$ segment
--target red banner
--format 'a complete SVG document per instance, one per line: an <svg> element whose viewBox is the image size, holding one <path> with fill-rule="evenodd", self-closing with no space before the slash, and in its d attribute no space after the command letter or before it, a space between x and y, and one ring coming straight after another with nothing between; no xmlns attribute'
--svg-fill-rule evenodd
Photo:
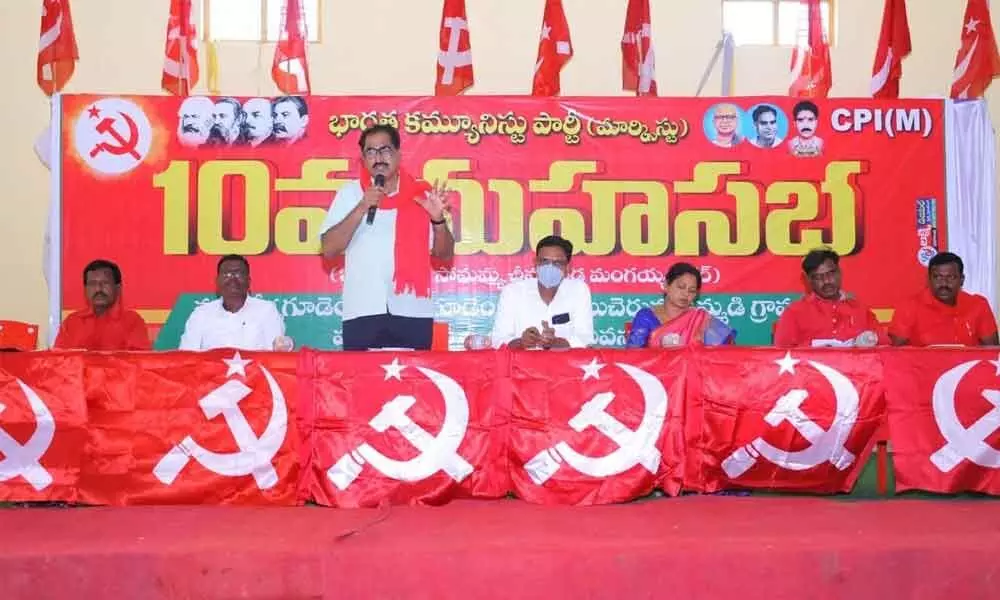
<svg viewBox="0 0 1000 600"><path fill-rule="evenodd" d="M100 504L229 503L287 505L308 501L339 507L377 506L383 503L440 504L458 498L499 498L511 493L527 501L546 504L600 504L632 500L659 488L670 494L749 488L825 493L848 492L854 485L887 414L899 489L1000 494L1000 394L995 385L1000 359L995 350L897 350L690 348L680 350L426 353L406 352L272 354L219 351L204 353L0 353L0 501L61 501Z"/></svg>
<svg viewBox="0 0 1000 600"><path fill-rule="evenodd" d="M807 107L788 97L676 99L473 97L349 97L235 98L67 95L62 97L62 307L69 310L84 306L80 270L96 256L118 260L128 283L128 303L159 324L181 293L211 291L216 259L227 252L251 257L256 293L339 294L341 274L317 258L319 227L337 189L361 174L358 135L368 125L387 122L401 129L404 168L429 180L446 180L455 192L456 262L435 277L435 292L485 298L529 270L535 242L556 231L574 242L573 276L587 280L596 294L657 294L664 269L679 259L693 262L704 270L707 294L794 294L802 291L800 260L807 251L825 243L845 257L846 287L873 308L889 310L923 284L926 262L945 242L945 185L942 101L927 100L822 99ZM862 277L893 264L893 277ZM795 119L796 110L812 118Z"/></svg>
<svg viewBox="0 0 1000 600"><path fill-rule="evenodd" d="M0 501L26 501L45 500L74 502L78 500L77 492L82 462L81 450L86 443L88 434L87 407L84 397L84 360L80 355L0 353L0 476Z"/></svg>
<svg viewBox="0 0 1000 600"><path fill-rule="evenodd" d="M229 504L294 504L299 475L295 413L297 402L297 359L294 355L242 353L229 350L202 354L178 353L122 355L95 355L87 357L86 388L90 434L80 486L80 501L95 504L188 503Z"/></svg>
<svg viewBox="0 0 1000 600"><path fill-rule="evenodd" d="M875 351L846 353L830 350L779 351L758 349L753 351L715 352L708 350L696 354L691 366L696 372L688 381L698 389L689 391L692 402L687 422L702 425L699 437L689 441L689 451L701 464L701 481L687 480L695 489L714 491L732 486L831 493L850 491L870 453L875 434L884 418L885 408L881 387L883 376L880 362Z"/></svg>
<svg viewBox="0 0 1000 600"><path fill-rule="evenodd" d="M886 379L889 431L893 452L897 490L919 489L944 493L974 491L997 495L1000 490L1000 401L997 378L1000 373L1000 357L996 350L970 351L943 349L932 349L924 351L899 350L883 354L886 370L894 375Z"/></svg>
<svg viewBox="0 0 1000 600"><path fill-rule="evenodd" d="M579 353L514 353L511 366L512 398L510 443L511 475L515 495L529 501L547 504L602 504L625 501L649 494L658 486L675 496L682 487L684 451L684 387L686 364L683 352L651 352L608 351Z"/></svg>
<svg viewBox="0 0 1000 600"><path fill-rule="evenodd" d="M303 461L308 467L302 482L300 497L328 505L345 507L376 506L381 502L439 504L461 497L499 498L509 491L505 454L509 401L503 392L505 369L495 353L369 353L353 355L346 362L343 355L306 351L302 353L302 401Z"/></svg>

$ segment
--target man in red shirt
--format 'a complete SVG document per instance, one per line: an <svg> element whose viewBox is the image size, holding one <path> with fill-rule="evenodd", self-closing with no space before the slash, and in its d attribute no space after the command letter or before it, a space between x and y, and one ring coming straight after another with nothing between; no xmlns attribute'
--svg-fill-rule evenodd
<svg viewBox="0 0 1000 600"><path fill-rule="evenodd" d="M104 260L94 260L86 266L83 272L85 291L89 308L70 314L62 324L53 347L61 349L80 349L105 351L122 350L149 350L151 346L146 326L141 316L134 311L124 309L120 301L122 281L121 271L115 263Z"/></svg>
<svg viewBox="0 0 1000 600"><path fill-rule="evenodd" d="M922 346L935 345L992 346L998 345L998 331L996 322L987 300L983 296L966 293L961 289L964 282L964 265L960 257L950 252L944 252L933 257L928 264L928 287L900 307L894 314L888 331L894 345Z"/></svg>
<svg viewBox="0 0 1000 600"><path fill-rule="evenodd" d="M831 249L817 249L809 252L801 264L812 292L789 305L777 321L774 333L774 345L783 347L806 346L833 346L838 347L861 346L871 346L888 343L888 339L872 311L852 297L848 297L841 289L842 276L839 267L839 255Z"/></svg>

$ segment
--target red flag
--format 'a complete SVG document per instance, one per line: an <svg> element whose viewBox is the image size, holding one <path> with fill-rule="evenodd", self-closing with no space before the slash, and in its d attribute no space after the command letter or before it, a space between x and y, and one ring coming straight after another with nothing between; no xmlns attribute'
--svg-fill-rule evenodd
<svg viewBox="0 0 1000 600"><path fill-rule="evenodd" d="M84 355L59 353L0 353L0 502L15 501L78 501L77 486L82 464L81 449L87 442L87 407L84 395Z"/></svg>
<svg viewBox="0 0 1000 600"><path fill-rule="evenodd" d="M638 96L650 95L657 96L654 53L651 37L651 25L649 0L629 0L621 44L622 62L622 86L625 91L635 91Z"/></svg>
<svg viewBox="0 0 1000 600"><path fill-rule="evenodd" d="M572 57L573 53L568 25L562 5L561 0L547 0L545 5L542 28L540 35L538 52L533 80L532 95L537 96L549 96L560 95L560 72L565 65Z"/></svg>
<svg viewBox="0 0 1000 600"><path fill-rule="evenodd" d="M509 402L501 374L506 372L506 355L490 353L368 353L346 363L334 354L303 350L300 354L301 393L300 414L304 444L301 453L306 464L299 499L314 498L317 503L343 507L377 506L383 502L398 504L441 504L458 497L500 498L508 492L506 440Z"/></svg>
<svg viewBox="0 0 1000 600"><path fill-rule="evenodd" d="M686 408L687 420L696 423L700 414L703 430L688 436L689 467L684 486L710 492L726 487L802 490L822 493L849 492L860 473L875 441L875 435L886 415L881 385L881 364L875 352L844 352L824 350L775 351L728 349L722 352L701 352L694 354L688 382L688 394L693 397Z"/></svg>
<svg viewBox="0 0 1000 600"><path fill-rule="evenodd" d="M968 99L981 97L992 82L1000 73L1000 61L987 0L968 0L961 39L961 46L956 57L951 93L951 97L957 99Z"/></svg>
<svg viewBox="0 0 1000 600"><path fill-rule="evenodd" d="M807 8L808 24L808 34L804 44L800 43L793 51L791 66L792 82L789 89L789 95L793 97L818 98L826 98L832 86L832 78L830 50L823 28L820 0L801 0L802 8Z"/></svg>
<svg viewBox="0 0 1000 600"><path fill-rule="evenodd" d="M883 353L889 422L897 491L917 489L940 493L955 493L973 491L996 495L1000 493L1000 393L997 389L997 375L1000 371L1000 362L996 350L900 350Z"/></svg>
<svg viewBox="0 0 1000 600"><path fill-rule="evenodd" d="M911 41L905 0L885 0L881 31L872 72L871 93L873 98L899 98L899 84L902 74L902 62L911 52Z"/></svg>
<svg viewBox="0 0 1000 600"><path fill-rule="evenodd" d="M61 91L73 74L79 56L71 16L69 0L43 0L36 76L38 85L46 95L50 96L54 93Z"/></svg>
<svg viewBox="0 0 1000 600"><path fill-rule="evenodd" d="M85 445L79 492L81 502L97 504L295 504L299 475L297 419L297 355L290 353L247 353L222 350L200 353L118 353L86 356L86 400L90 437Z"/></svg>
<svg viewBox="0 0 1000 600"><path fill-rule="evenodd" d="M474 81L470 34L466 15L465 0L444 0L439 37L439 53L436 71L435 95L457 95L473 85Z"/></svg>
<svg viewBox="0 0 1000 600"><path fill-rule="evenodd" d="M622 351L583 353L512 353L511 378L513 386L510 437L510 469L513 488L518 497L534 503L587 505L620 502L647 495L657 486L674 495L680 491L684 460L684 381L686 352Z"/></svg>
<svg viewBox="0 0 1000 600"><path fill-rule="evenodd" d="M279 40L276 45L271 77L282 92L289 95L309 94L311 90L306 50L307 40L306 23L301 0L285 0L282 26Z"/></svg>
<svg viewBox="0 0 1000 600"><path fill-rule="evenodd" d="M199 70L197 48L197 35L195 27L191 20L191 0L172 0L168 20L164 62L161 83L162 88L169 93L179 96L188 96L192 88L197 84L199 77Z"/></svg>

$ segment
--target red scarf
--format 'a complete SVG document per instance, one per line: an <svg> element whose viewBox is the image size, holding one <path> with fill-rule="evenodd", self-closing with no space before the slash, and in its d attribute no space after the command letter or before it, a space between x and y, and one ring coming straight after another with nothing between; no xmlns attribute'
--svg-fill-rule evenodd
<svg viewBox="0 0 1000 600"><path fill-rule="evenodd" d="M395 195L385 197L379 205L380 209L397 210L394 249L395 268L393 276L395 294L405 294L410 293L423 298L429 298L431 285L431 263L428 245L429 217L427 211L415 200L431 190L431 186L426 182L415 179L400 169L398 190ZM372 184L371 179L364 176L361 180L362 191L366 191Z"/></svg>

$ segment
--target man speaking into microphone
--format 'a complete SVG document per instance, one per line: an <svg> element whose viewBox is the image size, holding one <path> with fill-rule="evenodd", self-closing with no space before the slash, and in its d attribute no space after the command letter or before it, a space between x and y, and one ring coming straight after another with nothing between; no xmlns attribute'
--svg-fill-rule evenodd
<svg viewBox="0 0 1000 600"><path fill-rule="evenodd" d="M321 228L322 255L330 259L342 253L345 257L343 295L343 350L363 350L385 348L429 349L432 341L434 306L431 296L432 256L447 261L453 256L454 240L444 217L449 210L448 191L443 184L432 186L401 169L400 136L398 130L388 125L375 125L361 132L359 144L366 172L360 180L347 183L337 192Z"/></svg>

